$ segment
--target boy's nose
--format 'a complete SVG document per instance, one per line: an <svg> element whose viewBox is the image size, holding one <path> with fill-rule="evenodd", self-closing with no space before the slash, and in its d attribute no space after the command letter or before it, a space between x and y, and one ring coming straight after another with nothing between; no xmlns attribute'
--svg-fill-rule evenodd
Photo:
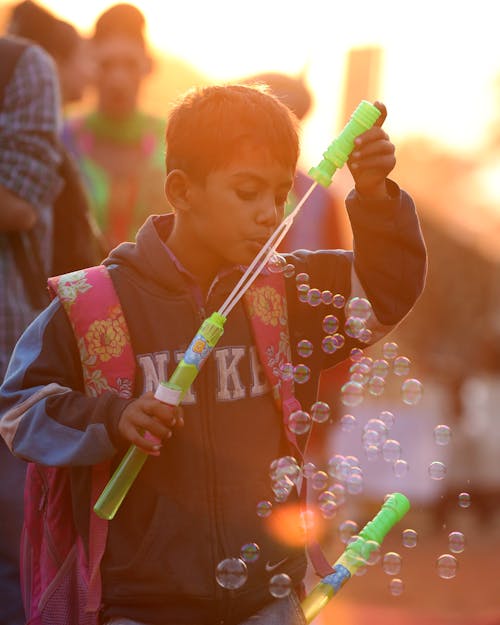
<svg viewBox="0 0 500 625"><path fill-rule="evenodd" d="M260 206L256 216L256 221L259 225L272 226L277 225L277 216L278 212L274 202L269 200Z"/></svg>

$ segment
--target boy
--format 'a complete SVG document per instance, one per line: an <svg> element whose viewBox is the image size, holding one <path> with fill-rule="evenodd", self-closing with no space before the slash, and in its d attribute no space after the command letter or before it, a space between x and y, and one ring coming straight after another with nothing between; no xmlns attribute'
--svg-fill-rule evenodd
<svg viewBox="0 0 500 625"><path fill-rule="evenodd" d="M109 391L85 397L78 347L60 302L56 299L23 336L13 357L1 400L2 433L14 453L37 463L72 466L73 500L77 526L88 544L90 466L110 458L115 468L131 442L151 454L109 526L106 550L100 566L102 577L101 622L109 624L185 625L303 623L297 596L307 567L303 547L290 547L275 537L256 513L257 503L274 498L269 483L270 462L291 452L279 414L259 363L248 319L241 301L229 315L223 336L184 400L183 415L153 398L157 383L171 373L204 318L219 308L243 272L281 220L287 195L292 185L299 150L295 118L278 100L257 88L231 85L210 87L189 93L174 109L168 123L165 191L176 213L148 218L134 243L119 245L106 261L125 313L136 361L135 398L125 399ZM407 314L422 289L427 258L412 200L386 177L395 165L394 146L379 125L362 135L349 162L357 189L346 200L355 236L356 255L346 251L299 252L287 258L297 273L308 272L311 285L347 296L368 293L375 314L374 335L387 331ZM295 278L286 279L289 330L296 363L296 343L300 338L320 339L325 307L311 307L297 301ZM261 557L248 567L248 581L235 591L217 584L215 569L225 558L238 557L243 544L257 543ZM275 601L268 590L269 578L279 572L289 575L294 590L286 597ZM332 365L349 354L349 345L329 357L317 349L310 364L314 380L321 369ZM297 384L297 395L306 411L314 400L315 384ZM124 341L115 325L110 349L117 350ZM145 430L162 440L161 445L144 437ZM269 307L269 324L278 323Z"/></svg>

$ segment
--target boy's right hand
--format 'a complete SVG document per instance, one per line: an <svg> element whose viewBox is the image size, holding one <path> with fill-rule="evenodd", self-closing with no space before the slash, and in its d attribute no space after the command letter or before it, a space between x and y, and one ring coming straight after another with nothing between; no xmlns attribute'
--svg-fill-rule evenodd
<svg viewBox="0 0 500 625"><path fill-rule="evenodd" d="M121 414L118 424L118 430L124 438L148 454L159 455L162 441L171 438L174 426L183 426L182 408L170 406L154 398L154 392L148 392L128 405Z"/></svg>

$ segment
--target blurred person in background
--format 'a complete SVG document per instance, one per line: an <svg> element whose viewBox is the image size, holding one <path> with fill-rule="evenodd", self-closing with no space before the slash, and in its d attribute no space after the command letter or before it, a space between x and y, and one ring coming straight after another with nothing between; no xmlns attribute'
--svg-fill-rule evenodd
<svg viewBox="0 0 500 625"><path fill-rule="evenodd" d="M55 62L58 73L61 95L61 99L63 107L72 103L79 101L82 97L91 75L91 69L86 51L86 43L72 24L57 18L47 10L31 0L24 0L13 7L10 16L7 28L9 33L35 42L47 51L52 57Z"/></svg>
<svg viewBox="0 0 500 625"><path fill-rule="evenodd" d="M144 34L145 22L143 14L131 4L120 3L109 8L97 19L91 41L91 51L95 70L94 85L97 92L97 109L85 115L71 119L66 123L62 139L76 157L89 192L93 214L106 239L108 250L123 241L133 239L138 228L149 214L166 212L166 203L164 192L164 144L165 122L139 110L138 102L142 84L151 71L153 63L146 46Z"/></svg>
<svg viewBox="0 0 500 625"><path fill-rule="evenodd" d="M21 253L29 254L34 240L39 248L39 259L48 273L52 252L52 207L63 183L59 173L61 155L58 149L57 136L60 130L60 97L56 69L50 56L40 47L26 42L21 44L11 37L0 37L0 56L2 60L0 90L0 380L3 380L11 353L19 336L44 306L46 301L32 297L17 258L20 246L24 246ZM13 456L2 440L0 447L0 593L0 624L5 625L23 625L25 621L22 605L19 578L19 542L23 518L23 496L25 463Z"/></svg>

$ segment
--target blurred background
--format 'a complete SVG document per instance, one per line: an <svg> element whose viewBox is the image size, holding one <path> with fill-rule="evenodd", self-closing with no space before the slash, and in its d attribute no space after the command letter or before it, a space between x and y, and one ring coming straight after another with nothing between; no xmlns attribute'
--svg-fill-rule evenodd
<svg viewBox="0 0 500 625"><path fill-rule="evenodd" d="M313 449L313 460L326 461L334 453L358 455L364 474L363 491L352 496L330 525L336 528L353 517L362 525L379 508L385 493L400 490L409 496L413 508L401 526L392 532L383 548L403 555L401 572L388 574L380 563L347 585L318 618L317 623L427 625L492 625L500 622L500 584L496 569L500 549L500 268L500 52L498 24L491 14L494 3L481 0L471 3L426 0L412 4L400 1L314 2L192 0L178 3L147 0L133 2L146 17L148 41L155 65L141 92L141 109L165 119L172 101L191 86L230 81L263 72L282 72L302 79L312 95L312 105L302 125L302 164L305 169L320 162L321 155L361 99L384 101L389 112L384 126L396 145L397 165L392 177L415 198L429 251L429 271L426 291L410 315L388 338L411 363L411 376L423 382L424 399L411 407L401 401L397 379L387 386L384 396L367 399L361 408L349 409L338 402L338 380L322 387L323 399L336 406L337 418ZM382 410L390 410L396 418L391 437L398 440L411 469L406 476L395 476L388 464L368 462L359 446L359 429ZM39 3L60 18L71 22L84 37L90 34L95 18L113 2L55 0ZM335 175L330 193L342 199L351 187L349 173L342 170ZM95 96L90 84L81 101L67 106L65 115L82 113L94 105ZM338 531L329 530L322 539L333 561L344 547ZM437 557L454 552L458 568L446 580L437 568ZM460 532L466 538L464 551L449 551L449 532ZM412 528L418 533L418 546L409 549L401 540L401 529ZM350 246L350 228L342 212L338 215L341 245ZM436 444L433 434L436 425L447 425L451 440ZM446 476L429 476L428 466L434 461L444 462ZM13 3L0 0L0 27L4 25ZM346 411L354 415L355 427L342 427L338 424ZM470 506L460 505L459 493L470 494ZM381 359L379 346L365 352ZM390 584L395 578L404 586Z"/></svg>

